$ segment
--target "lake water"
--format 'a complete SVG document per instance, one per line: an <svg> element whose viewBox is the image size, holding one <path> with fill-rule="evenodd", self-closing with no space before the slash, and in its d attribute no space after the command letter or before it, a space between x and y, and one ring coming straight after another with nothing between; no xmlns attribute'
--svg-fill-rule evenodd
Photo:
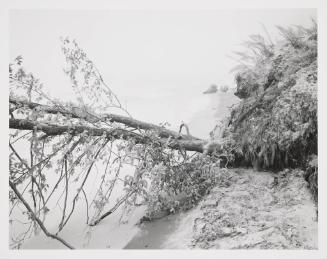
<svg viewBox="0 0 327 259"><path fill-rule="evenodd" d="M206 87L202 87L197 84L191 85L183 84L176 87L161 85L157 87L152 87L149 85L142 86L143 91L141 93L133 92L132 95L125 95L122 99L133 116L137 119L157 124L167 122L171 124L170 129L177 131L182 121L189 125L190 133L194 136L205 139L209 138L209 133L214 127L220 119L224 118L229 112L229 107L239 99L233 95L234 89L231 89L226 93L218 91L213 94L203 94L202 92L206 90Z"/></svg>

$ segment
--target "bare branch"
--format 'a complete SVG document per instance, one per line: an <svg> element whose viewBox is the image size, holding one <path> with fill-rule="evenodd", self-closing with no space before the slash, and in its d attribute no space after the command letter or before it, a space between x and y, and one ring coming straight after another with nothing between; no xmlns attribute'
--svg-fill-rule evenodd
<svg viewBox="0 0 327 259"><path fill-rule="evenodd" d="M42 222L36 215L33 211L32 209L27 202L16 188L15 184L10 181L9 180L9 184L11 188L14 192L18 199L20 200L31 215L33 219L34 220L35 220L42 230L46 236L50 237L57 240L70 249L74 249L75 248L66 241L60 237L49 232L46 228Z"/></svg>

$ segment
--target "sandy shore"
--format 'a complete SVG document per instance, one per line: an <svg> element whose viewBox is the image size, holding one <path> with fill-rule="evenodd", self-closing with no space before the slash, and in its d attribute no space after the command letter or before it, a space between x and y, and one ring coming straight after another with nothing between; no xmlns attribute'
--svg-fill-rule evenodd
<svg viewBox="0 0 327 259"><path fill-rule="evenodd" d="M188 248L241 249L318 249L318 238L316 210L312 197L302 176L303 171L295 170L278 174L275 181L276 174L268 172L257 172L245 169L227 170L223 181L192 210L163 218L150 223L143 223L137 235L127 244L126 249L183 249Z"/></svg>

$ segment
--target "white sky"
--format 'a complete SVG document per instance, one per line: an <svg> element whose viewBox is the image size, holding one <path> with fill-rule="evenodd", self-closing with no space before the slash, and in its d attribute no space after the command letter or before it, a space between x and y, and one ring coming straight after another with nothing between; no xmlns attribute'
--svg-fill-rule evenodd
<svg viewBox="0 0 327 259"><path fill-rule="evenodd" d="M71 96L69 79L61 72L65 64L60 48L59 36L75 38L101 72L105 80L135 118L157 123L167 121L176 126L182 120L189 121L194 113L202 109L209 101L202 93L210 84L234 86L233 76L229 71L235 64L227 55L241 49L240 43L247 39L250 34L265 33L260 23L264 24L273 39L279 38L275 25L285 26L295 24L310 25L310 19L316 17L315 9L271 9L268 10L190 11L55 11L18 10L10 12L10 59L22 54L26 68L36 74L50 91L52 95L67 99Z"/></svg>

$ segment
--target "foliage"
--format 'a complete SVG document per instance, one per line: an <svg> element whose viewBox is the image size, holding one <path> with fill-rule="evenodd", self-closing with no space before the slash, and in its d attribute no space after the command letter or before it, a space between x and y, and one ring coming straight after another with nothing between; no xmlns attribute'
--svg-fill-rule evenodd
<svg viewBox="0 0 327 259"><path fill-rule="evenodd" d="M222 171L219 167L219 162L209 157L201 155L196 155L195 157L186 162L176 165L171 166L162 162L153 167L150 174L151 186L147 196L148 212L149 217L158 217L161 213L168 214L175 213L176 211L190 209L205 195L207 195L220 179Z"/></svg>
<svg viewBox="0 0 327 259"><path fill-rule="evenodd" d="M110 108L115 107L123 110L128 113L121 104L118 98L104 81L98 69L95 65L93 61L88 58L84 50L80 48L76 40L71 40L67 37L61 39L62 43L62 51L66 58L67 66L64 70L65 74L68 75L72 83L72 87L77 97L77 101L81 107L89 106L96 112L101 112Z"/></svg>
<svg viewBox="0 0 327 259"><path fill-rule="evenodd" d="M261 36L252 36L250 41L246 42L247 51L237 53L240 58L240 65L235 68L237 72L235 78L237 86L236 95L242 99L239 105L232 109L228 124L225 128L223 135L226 147L234 156L234 164L252 165L257 168L280 168L288 166L302 166L310 154L317 154L317 26L315 21L309 29L299 26L292 28L286 28L278 27L283 37L277 44L267 43Z"/></svg>

